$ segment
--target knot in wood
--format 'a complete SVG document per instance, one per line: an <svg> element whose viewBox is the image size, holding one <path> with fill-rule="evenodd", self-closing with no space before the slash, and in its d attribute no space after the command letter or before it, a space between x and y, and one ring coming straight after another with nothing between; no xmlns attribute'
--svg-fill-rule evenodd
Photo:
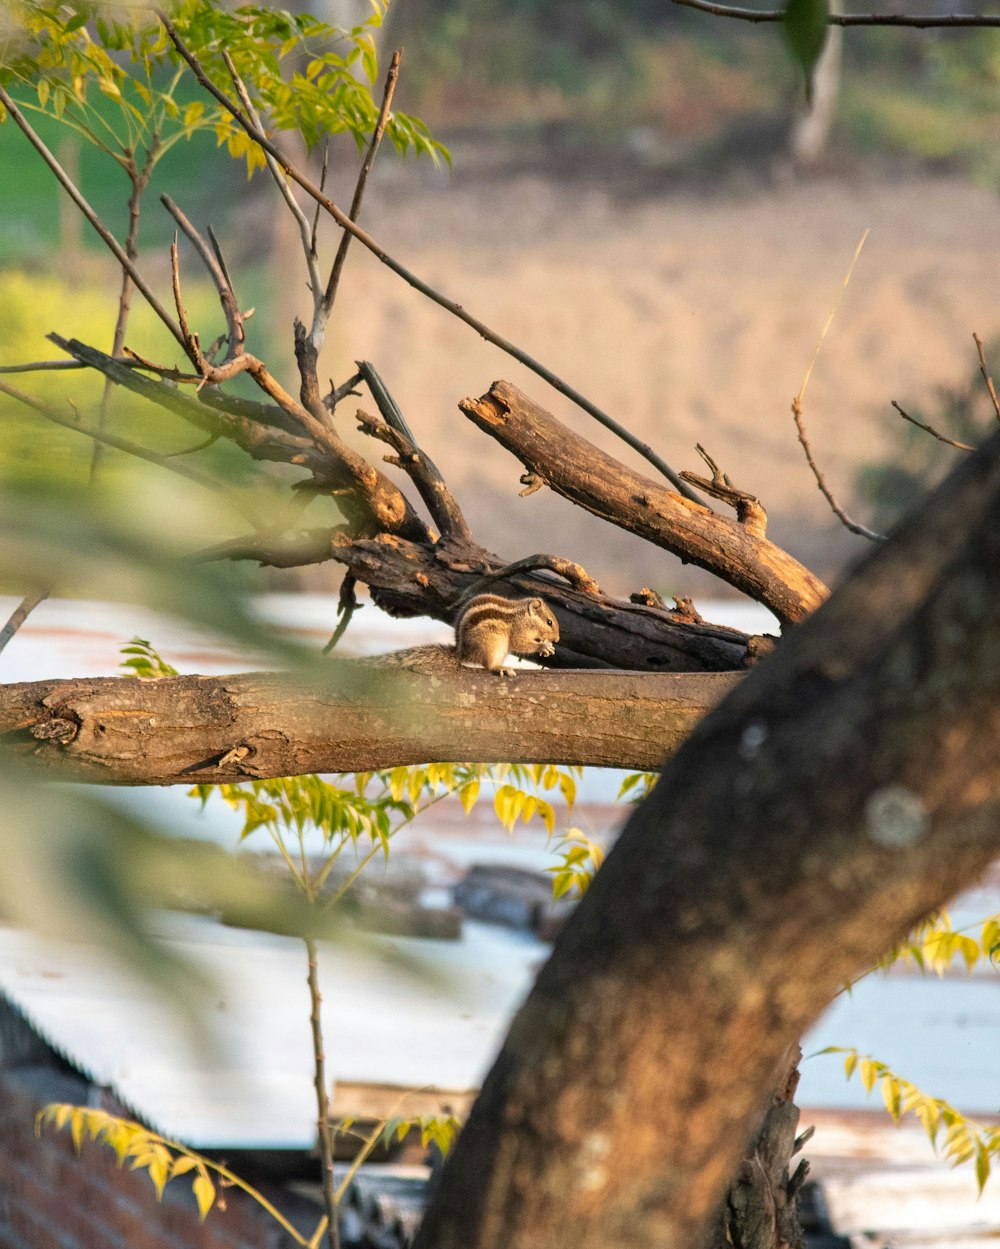
<svg viewBox="0 0 1000 1249"><path fill-rule="evenodd" d="M67 745L77 736L80 726L76 721L61 717L51 717L53 718L35 724L30 727L30 732L37 740L51 740L60 745Z"/></svg>

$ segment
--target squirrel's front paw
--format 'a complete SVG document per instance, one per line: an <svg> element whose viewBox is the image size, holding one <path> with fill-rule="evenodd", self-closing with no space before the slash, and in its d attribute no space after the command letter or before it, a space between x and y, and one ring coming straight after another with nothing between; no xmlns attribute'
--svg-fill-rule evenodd
<svg viewBox="0 0 1000 1249"><path fill-rule="evenodd" d="M547 658L553 656L555 652L553 644L550 642L545 642L539 646L536 653Z"/></svg>

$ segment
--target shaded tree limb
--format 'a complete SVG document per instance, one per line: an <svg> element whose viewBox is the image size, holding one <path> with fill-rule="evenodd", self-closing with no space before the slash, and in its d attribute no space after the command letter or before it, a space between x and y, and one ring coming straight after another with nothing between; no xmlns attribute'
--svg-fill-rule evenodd
<svg viewBox="0 0 1000 1249"><path fill-rule="evenodd" d="M984 870L1000 848L1000 438L999 432L861 563L840 589L693 731L626 828L559 938L481 1091L417 1235L419 1249L647 1249L668 1245L701 1248L787 1051L842 987Z"/></svg>
<svg viewBox="0 0 1000 1249"><path fill-rule="evenodd" d="M385 442L395 450L396 456L385 458L407 473L443 536L461 542L472 542L472 533L458 503L437 466L418 445L399 409L374 366L365 361L359 363L359 369L379 409L382 420L377 420L358 408L356 413L359 429L373 437Z"/></svg>
<svg viewBox="0 0 1000 1249"><path fill-rule="evenodd" d="M1000 15L944 14L929 15L905 14L843 14L830 12L827 18L829 24L843 27L854 26L881 26L925 29L938 28L989 28L1000 27ZM706 12L714 16L739 20L754 23L781 23L785 18L784 10L754 10L714 3L709 0L670 0L673 4Z"/></svg>
<svg viewBox="0 0 1000 1249"><path fill-rule="evenodd" d="M547 668L610 668L679 672L726 672L752 664L751 638L736 629L679 620L670 610L605 598L597 599L591 591L517 572L497 581L491 576L491 591L511 597L541 595L558 612L561 640L554 656L541 661ZM433 547L385 535L374 538L353 538L341 529L307 529L290 536L256 536L227 541L200 552L197 559L251 559L273 567L293 567L333 559L346 566L357 580L369 586L373 601L392 616L425 616L451 623L459 602L483 577L508 566L504 560L482 548L441 542Z"/></svg>
<svg viewBox="0 0 1000 1249"><path fill-rule="evenodd" d="M247 353L236 358L268 393L280 399L283 410L296 416L308 436L294 436L272 427L261 427L255 419L237 414L215 406L210 408L166 385L116 363L111 357L85 344L50 333L49 339L72 356L89 364L131 390L186 419L204 431L229 438L254 458L296 464L311 472L317 488L338 494L344 514L363 533L385 532L424 541L430 540L427 528L395 484L311 415L271 377L263 364Z"/></svg>
<svg viewBox="0 0 1000 1249"><path fill-rule="evenodd" d="M528 671L504 682L492 674L463 669L428 676L331 659L303 680L267 672L218 677L186 676L147 681L113 677L0 685L0 745L45 767L50 777L132 785L215 783L323 772L364 771L407 763L468 760L581 764L652 769L677 747L699 717L742 678L737 673L683 675L580 672L570 675Z"/></svg>
<svg viewBox="0 0 1000 1249"><path fill-rule="evenodd" d="M746 525L721 516L635 472L571 430L508 382L500 381L482 398L463 400L458 406L478 428L489 434L519 458L531 474L544 480L552 490L588 511L707 570L771 609L782 623L796 622L815 608L827 594L824 584L783 550L758 535L758 524ZM762 510L757 503L755 522Z"/></svg>

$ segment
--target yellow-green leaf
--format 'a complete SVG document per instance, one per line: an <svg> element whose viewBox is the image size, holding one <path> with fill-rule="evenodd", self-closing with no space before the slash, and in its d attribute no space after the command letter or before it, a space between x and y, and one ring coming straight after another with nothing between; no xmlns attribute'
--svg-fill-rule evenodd
<svg viewBox="0 0 1000 1249"><path fill-rule="evenodd" d="M205 1172L201 1171L195 1178L192 1185L192 1189L197 1203L200 1217L203 1222L215 1202L215 1187Z"/></svg>

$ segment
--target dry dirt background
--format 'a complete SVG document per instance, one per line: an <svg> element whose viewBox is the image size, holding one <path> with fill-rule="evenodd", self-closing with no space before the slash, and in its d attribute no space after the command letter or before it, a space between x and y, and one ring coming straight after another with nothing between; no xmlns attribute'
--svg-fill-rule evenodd
<svg viewBox="0 0 1000 1249"><path fill-rule="evenodd" d="M850 507L857 466L891 455L899 421L889 401L918 405L938 384L964 381L977 365L971 332L990 338L1000 324L996 277L1000 263L1000 203L995 193L940 179L818 181L706 195L631 195L622 187L569 184L534 174L471 177L420 173L411 166L387 170L372 188L364 223L393 255L545 363L649 442L677 469L701 467L693 445L700 440L738 484L760 495L769 513L773 538L828 577L865 543L847 534L829 512L804 463L789 411L864 230L872 231L841 302L806 394L805 415L813 446L832 487ZM415 292L355 245L339 297L340 313L322 366L340 381L360 355L375 362L418 436L455 488L480 542L512 560L541 549L577 559L614 594L650 584L664 593L719 593L719 583L665 554L590 518L545 490L520 500L520 463L471 427L455 406L462 396L482 394L496 377L512 380L572 426L625 459L640 463L631 451L528 372Z"/></svg>

